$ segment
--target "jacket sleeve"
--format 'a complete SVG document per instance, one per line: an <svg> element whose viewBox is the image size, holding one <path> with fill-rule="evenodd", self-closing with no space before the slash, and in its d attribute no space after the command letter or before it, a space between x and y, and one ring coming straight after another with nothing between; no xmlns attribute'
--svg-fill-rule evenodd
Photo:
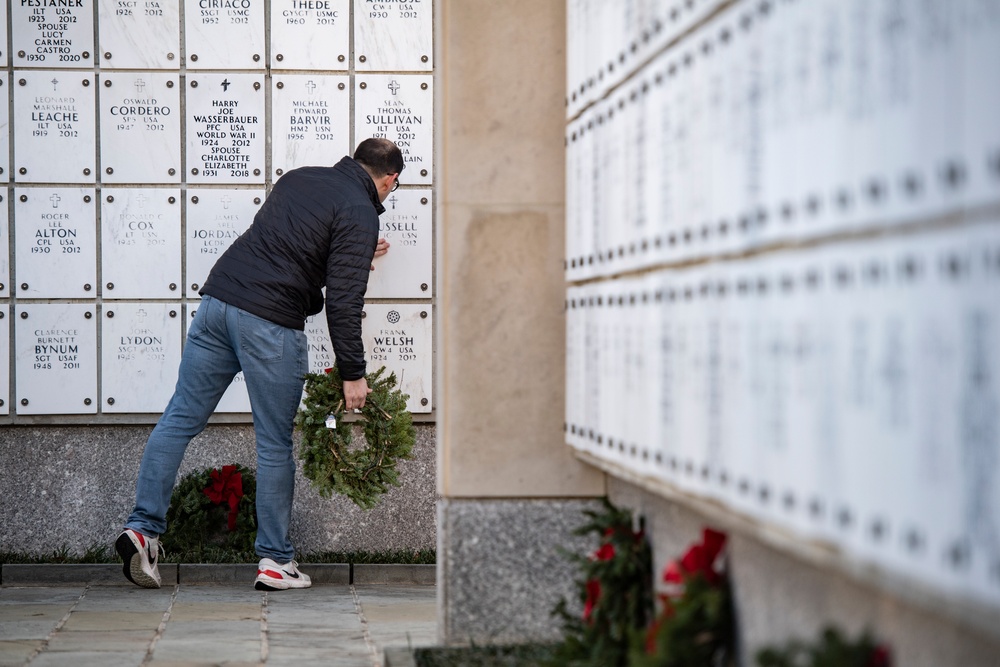
<svg viewBox="0 0 1000 667"><path fill-rule="evenodd" d="M377 242L379 229L378 215L372 205L351 207L342 213L335 222L331 239L326 271L326 310L331 341L341 377L346 380L356 380L364 377L366 370L364 347L361 332L361 320L371 263Z"/></svg>
<svg viewBox="0 0 1000 667"><path fill-rule="evenodd" d="M306 313L308 317L316 314L323 310L324 302L324 296L321 289L316 289L308 294L309 304Z"/></svg>

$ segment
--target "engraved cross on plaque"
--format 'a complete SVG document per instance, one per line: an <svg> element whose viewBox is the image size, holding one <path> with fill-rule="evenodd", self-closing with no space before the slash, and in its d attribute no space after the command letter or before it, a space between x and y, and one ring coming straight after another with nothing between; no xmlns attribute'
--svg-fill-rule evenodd
<svg viewBox="0 0 1000 667"><path fill-rule="evenodd" d="M221 85L225 93L226 92L228 91L228 87L232 84L228 81L227 77L220 85Z"/></svg>
<svg viewBox="0 0 1000 667"><path fill-rule="evenodd" d="M231 199L228 195L224 195L220 200L223 205L224 210L228 210L229 204L230 204L232 200Z"/></svg>
<svg viewBox="0 0 1000 667"><path fill-rule="evenodd" d="M141 94L146 84L143 79L140 78L135 80L134 84L138 94Z"/></svg>
<svg viewBox="0 0 1000 667"><path fill-rule="evenodd" d="M316 88L316 85L313 80L309 80L306 84L306 88L310 96L311 96Z"/></svg>
<svg viewBox="0 0 1000 667"><path fill-rule="evenodd" d="M388 87L394 96L395 96L400 88L400 84L396 80L392 80L388 85Z"/></svg>
<svg viewBox="0 0 1000 667"><path fill-rule="evenodd" d="M50 198L51 203L53 208L58 208L58 204L61 199L57 193L54 193Z"/></svg>
<svg viewBox="0 0 1000 667"><path fill-rule="evenodd" d="M398 201L395 195L393 195L389 200L392 205L392 209L396 209L396 202Z"/></svg>
<svg viewBox="0 0 1000 667"><path fill-rule="evenodd" d="M144 208L144 204L147 198L141 193L139 193L136 197L135 199L138 204L139 208Z"/></svg>
<svg viewBox="0 0 1000 667"><path fill-rule="evenodd" d="M56 78L52 78L54 79L50 82L53 84L53 90L55 91L57 88L58 81Z"/></svg>

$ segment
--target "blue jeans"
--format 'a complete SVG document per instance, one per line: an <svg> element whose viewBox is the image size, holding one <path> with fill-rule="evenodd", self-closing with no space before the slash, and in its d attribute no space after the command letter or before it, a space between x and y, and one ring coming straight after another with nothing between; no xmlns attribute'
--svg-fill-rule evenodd
<svg viewBox="0 0 1000 667"><path fill-rule="evenodd" d="M288 537L295 478L292 435L308 362L307 341L305 333L275 324L206 295L201 301L189 330L180 365L175 392L147 442L140 467L136 493L136 505L125 526L149 536L160 536L166 529L165 517L179 467L189 441L203 430L220 399L236 374L243 370L251 405L257 447L257 474L256 507L258 527L255 549L258 555L283 563L294 559L294 549Z"/></svg>

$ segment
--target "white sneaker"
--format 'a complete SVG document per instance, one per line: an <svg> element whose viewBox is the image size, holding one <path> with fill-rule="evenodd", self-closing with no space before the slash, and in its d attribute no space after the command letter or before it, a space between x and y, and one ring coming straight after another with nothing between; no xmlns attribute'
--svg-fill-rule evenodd
<svg viewBox="0 0 1000 667"><path fill-rule="evenodd" d="M283 590L294 588L307 588L311 586L311 581L309 576L299 571L294 560L282 565L269 558L262 558L259 563L255 585L255 589L268 591Z"/></svg>
<svg viewBox="0 0 1000 667"><path fill-rule="evenodd" d="M116 540L115 547L123 562L123 573L128 580L139 586L147 588L161 588L161 579L158 569L158 556L162 548L159 544L157 537L149 537L130 529L125 529Z"/></svg>

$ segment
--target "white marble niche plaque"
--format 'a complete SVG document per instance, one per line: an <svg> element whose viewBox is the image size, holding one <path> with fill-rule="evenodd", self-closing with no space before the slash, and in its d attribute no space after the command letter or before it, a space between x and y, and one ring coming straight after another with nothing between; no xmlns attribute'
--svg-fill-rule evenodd
<svg viewBox="0 0 1000 667"><path fill-rule="evenodd" d="M102 244L101 248L103 293L104 299L152 299L181 298L181 195L178 189L141 189L105 188L102 192Z"/></svg>
<svg viewBox="0 0 1000 667"><path fill-rule="evenodd" d="M179 54L179 14L177 5L171 0L99 0L99 27L101 66L105 69L177 69L180 63Z"/></svg>
<svg viewBox="0 0 1000 667"><path fill-rule="evenodd" d="M96 211L93 188L22 188L14 190L17 227L15 250L17 293L20 298L92 298L96 295Z"/></svg>
<svg viewBox="0 0 1000 667"><path fill-rule="evenodd" d="M434 126L432 77L428 75L359 75L357 77L355 129L355 136L358 143L368 137L383 137L394 141L403 153L405 169L401 177L402 185L417 184L426 185L432 183L433 130Z"/></svg>
<svg viewBox="0 0 1000 667"><path fill-rule="evenodd" d="M10 370L9 365L5 359L0 365L0 415L8 415L10 412L9 388L10 384ZM6 304L0 304L0 349L6 351L10 350L10 307Z"/></svg>
<svg viewBox="0 0 1000 667"><path fill-rule="evenodd" d="M264 183L265 126L265 92L263 88L263 76L259 74L199 74L189 75L186 103L187 126L187 170L189 183Z"/></svg>
<svg viewBox="0 0 1000 667"><path fill-rule="evenodd" d="M162 412L171 397L176 381L181 352L183 324L180 303L122 303L105 304L101 335L102 347L102 386L101 391L102 413L149 413Z"/></svg>
<svg viewBox="0 0 1000 667"><path fill-rule="evenodd" d="M215 409L215 413L251 413L250 401L245 381L244 374L241 370L233 379L230 385L224 393ZM198 302L193 302L188 306L187 331L197 311Z"/></svg>
<svg viewBox="0 0 1000 667"><path fill-rule="evenodd" d="M349 0L271 0L271 22L271 67L275 69L348 70L347 56L349 49Z"/></svg>
<svg viewBox="0 0 1000 667"><path fill-rule="evenodd" d="M432 372L433 366L431 305L427 304L366 304L364 310L365 316L362 322L362 329L368 373L376 371L383 366L396 375L398 388L408 395L407 408L410 412L423 413L432 411Z"/></svg>
<svg viewBox="0 0 1000 667"><path fill-rule="evenodd" d="M185 246L187 271L185 284L188 298L199 298L198 292L217 260L225 251L250 225L265 196L264 190L202 190L188 190Z"/></svg>
<svg viewBox="0 0 1000 667"><path fill-rule="evenodd" d="M355 0L354 10L355 32L355 69L359 71L429 71L433 69L433 44L432 3L424 1L402 2L380 2L369 0Z"/></svg>
<svg viewBox="0 0 1000 667"><path fill-rule="evenodd" d="M0 193L0 298L7 298L10 294L9 235L9 218L8 207L5 196Z"/></svg>
<svg viewBox="0 0 1000 667"><path fill-rule="evenodd" d="M327 369L333 367L335 363L335 357L330 339L325 309L319 313L308 317L305 324L305 331L308 341L309 373L323 373Z"/></svg>
<svg viewBox="0 0 1000 667"><path fill-rule="evenodd" d="M5 104L0 104L0 183L6 183L10 181L9 122L9 105ZM10 80L8 74L4 73L0 75L0 94L5 90L9 92L9 86ZM0 63L6 56L0 55Z"/></svg>
<svg viewBox="0 0 1000 667"><path fill-rule="evenodd" d="M389 195L384 204L386 211L379 217L380 227L380 237L384 237L390 244L389 253L372 261L375 268L369 276L366 298L429 298L433 295L432 264L432 217L433 207L430 189L399 189Z"/></svg>
<svg viewBox="0 0 1000 667"><path fill-rule="evenodd" d="M330 165L351 152L349 135L350 117L350 97L348 85L349 78L345 75L326 75L305 74L301 75L274 75L272 85L271 111L272 171L275 180L285 172L297 167L315 165Z"/></svg>
<svg viewBox="0 0 1000 667"><path fill-rule="evenodd" d="M73 303L18 305L15 322L16 346L16 413L27 415L52 414L95 414L97 405L97 331L94 305Z"/></svg>
<svg viewBox="0 0 1000 667"><path fill-rule="evenodd" d="M106 183L179 183L181 167L180 144L180 129L181 121L179 76L175 73L127 72L102 73L100 91L102 181Z"/></svg>
<svg viewBox="0 0 1000 667"><path fill-rule="evenodd" d="M185 34L187 58L187 69L192 70L217 69L264 69L266 62L264 58L264 0L185 0Z"/></svg>
<svg viewBox="0 0 1000 667"><path fill-rule="evenodd" d="M17 120L14 136L14 162L16 170L16 181L30 183L91 183L95 181L96 126L94 77L92 73L58 71L20 71L14 73L14 113Z"/></svg>
<svg viewBox="0 0 1000 667"><path fill-rule="evenodd" d="M92 2L80 0L72 2L44 2L25 0L13 0L11 13L13 62L14 67L87 68L94 66L94 31Z"/></svg>

